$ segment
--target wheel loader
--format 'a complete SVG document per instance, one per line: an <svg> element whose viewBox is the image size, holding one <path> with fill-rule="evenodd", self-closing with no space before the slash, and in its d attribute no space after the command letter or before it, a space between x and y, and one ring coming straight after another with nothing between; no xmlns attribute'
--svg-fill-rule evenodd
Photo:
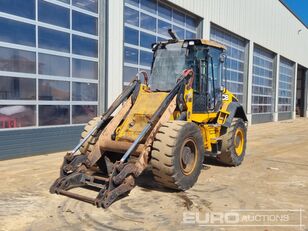
<svg viewBox="0 0 308 231"><path fill-rule="evenodd" d="M150 76L145 71L141 71L137 74L104 114L91 120L85 127L81 135L81 141L74 149L66 154L60 170L60 175L50 188L50 192L63 195L90 203L99 207L108 208L113 202L126 195L136 186L135 179L147 169L151 169L155 180L164 187L174 190L184 191L194 186L200 174L205 157L214 158L225 165L234 166L240 165L245 155L246 145L247 118L243 109L235 95L228 91L224 86L226 82L224 65L226 58L224 46L212 41L200 39L193 39L179 40L173 31L168 30L171 37L168 41L152 44L153 58ZM69 190L76 187L93 188L99 193L95 198L76 194Z"/></svg>

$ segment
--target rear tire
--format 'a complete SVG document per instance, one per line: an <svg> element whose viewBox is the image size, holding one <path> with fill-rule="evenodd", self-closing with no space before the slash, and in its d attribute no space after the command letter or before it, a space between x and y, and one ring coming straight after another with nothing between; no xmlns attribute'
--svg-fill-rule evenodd
<svg viewBox="0 0 308 231"><path fill-rule="evenodd" d="M81 146L79 150L80 150L81 154L88 155L92 152L97 141L100 133L99 132L92 135L90 136L85 143ZM81 140L85 138L87 135L95 126L101 119L101 117L96 117L89 121L87 125L86 124L83 131L81 134ZM99 168L103 174L108 174L108 171L106 161L103 155L96 163Z"/></svg>
<svg viewBox="0 0 308 231"><path fill-rule="evenodd" d="M184 121L169 121L161 126L155 138L151 155L151 162L153 175L155 180L162 185L168 188L184 191L192 187L197 180L201 170L204 156L204 152L203 139L200 130L196 124Z"/></svg>
<svg viewBox="0 0 308 231"><path fill-rule="evenodd" d="M241 164L244 158L246 151L247 133L247 129L243 119L239 118L234 118L232 122L230 127L229 127L226 132L227 133L222 136L221 152L222 153L217 156L217 160L227 165L232 166L237 166Z"/></svg>

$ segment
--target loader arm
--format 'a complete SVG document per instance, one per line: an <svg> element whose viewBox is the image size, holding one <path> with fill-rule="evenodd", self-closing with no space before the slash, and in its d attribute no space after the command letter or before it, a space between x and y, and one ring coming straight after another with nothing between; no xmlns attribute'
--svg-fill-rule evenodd
<svg viewBox="0 0 308 231"><path fill-rule="evenodd" d="M122 195L128 193L135 185L135 178L139 176L148 165L150 151L157 130L161 124L169 120L176 107L176 97L180 89L193 75L193 70L186 70L178 79L177 83L164 99L133 143L128 148L122 158L113 165L113 169L109 178L100 177L89 174L89 170L101 156L102 143L98 142L94 147L94 150L88 155L76 154L78 149L91 135L86 136L78 145L75 149L68 153L64 158L63 164L60 171L60 176L50 188L50 192L64 195L90 203L100 207L107 208ZM109 124L105 125L113 112L122 104L123 114L125 114L125 105L130 106L131 97L137 85L137 80L134 80L130 86L122 93L107 111L100 122L90 131L91 134L98 133L104 134L106 132L105 137L110 137L109 130L113 130L120 123L121 119L116 116L111 120ZM68 191L70 189L83 186L91 186L99 189L99 195L95 198L91 198L79 195ZM136 163L128 163L127 159L139 149L140 154ZM109 140L109 142L114 142L116 145L118 141ZM144 144L140 143L145 140Z"/></svg>

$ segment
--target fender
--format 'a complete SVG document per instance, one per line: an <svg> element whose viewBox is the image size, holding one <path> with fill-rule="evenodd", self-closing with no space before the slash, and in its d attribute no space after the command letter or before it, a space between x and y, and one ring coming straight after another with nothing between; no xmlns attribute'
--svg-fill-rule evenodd
<svg viewBox="0 0 308 231"><path fill-rule="evenodd" d="M241 118L245 121L243 122L247 122L248 120L246 116L245 112L242 106L239 102L233 101L228 106L227 111L230 113L224 124L221 125L225 127L230 127L232 122L233 118Z"/></svg>

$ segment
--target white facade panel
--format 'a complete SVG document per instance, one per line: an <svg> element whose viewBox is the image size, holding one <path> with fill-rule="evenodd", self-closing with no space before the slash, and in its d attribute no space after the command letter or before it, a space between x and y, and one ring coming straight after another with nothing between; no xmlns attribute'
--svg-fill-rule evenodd
<svg viewBox="0 0 308 231"><path fill-rule="evenodd" d="M107 69L107 89L108 93L107 100L109 106L121 92L123 85L122 77L123 73L123 46L124 48L123 39L123 34L124 25L123 21L124 9L124 5L123 0L108 1L108 28L107 39L108 43L107 54L107 60L108 64Z"/></svg>
<svg viewBox="0 0 308 231"><path fill-rule="evenodd" d="M169 0L173 3L186 9L210 22L214 23L270 50L301 64L306 67L308 67L308 58L307 54L308 48L308 29L278 0L206 0L195 0L191 1L185 0ZM204 32L204 36L209 33Z"/></svg>
<svg viewBox="0 0 308 231"><path fill-rule="evenodd" d="M210 35L210 27L211 23L215 24L240 36L248 40L250 45L257 44L269 50L303 66L308 67L308 29L278 0L169 0L168 2L184 9L202 18L203 20L203 38L209 39ZM123 22L124 0L117 0L115 1L108 1L108 54L107 58L108 62L108 70L107 74L108 82L108 105L110 105L119 93L122 91L123 81L122 77L123 73L123 34L124 24ZM249 98L250 90L248 86L248 95L247 99L249 104ZM247 78L252 78L249 74ZM254 48L251 47L250 51ZM250 110L248 109L248 115Z"/></svg>

